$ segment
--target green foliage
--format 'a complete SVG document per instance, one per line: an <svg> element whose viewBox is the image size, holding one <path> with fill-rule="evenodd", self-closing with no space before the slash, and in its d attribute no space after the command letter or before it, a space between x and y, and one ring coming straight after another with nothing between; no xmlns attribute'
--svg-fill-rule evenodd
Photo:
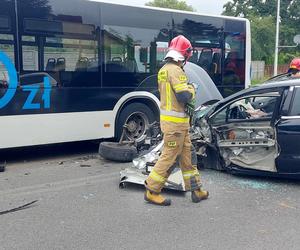
<svg viewBox="0 0 300 250"><path fill-rule="evenodd" d="M286 64L291 62L293 58L298 57L300 57L300 52L298 51L294 52L283 52L279 53L278 59L278 63L281 64Z"/></svg>
<svg viewBox="0 0 300 250"><path fill-rule="evenodd" d="M23 1L19 1L19 3L18 8L23 10L22 11L24 16L28 16L40 18L38 17L44 17L50 14L51 12L51 8L49 5L49 0L21 0Z"/></svg>
<svg viewBox="0 0 300 250"><path fill-rule="evenodd" d="M267 64L271 64L274 60L275 42L275 31L277 7L277 0L233 0L227 2L223 7L224 11L223 12L224 15L233 16L244 17L249 19L251 23L252 47L252 56L253 60L264 60ZM281 0L281 9L280 14L281 18L279 42L280 46L293 45L293 37L298 34L300 34L300 0ZM289 63L291 59L300 54L300 45L296 48L281 48L279 55L279 63L284 64Z"/></svg>
<svg viewBox="0 0 300 250"><path fill-rule="evenodd" d="M267 64L271 64L273 61L274 57L273 57L275 46L275 27L274 18L270 16L268 17L251 17L250 20L251 24L252 50L252 60L264 60Z"/></svg>
<svg viewBox="0 0 300 250"><path fill-rule="evenodd" d="M195 11L195 9L190 5L188 5L185 1L175 0L154 0L144 4L147 6L157 7L166 8L181 10L190 11Z"/></svg>
<svg viewBox="0 0 300 250"><path fill-rule="evenodd" d="M268 79L269 78L266 78L262 79L255 79L251 80L251 85L252 87L258 85L262 84L264 81Z"/></svg>

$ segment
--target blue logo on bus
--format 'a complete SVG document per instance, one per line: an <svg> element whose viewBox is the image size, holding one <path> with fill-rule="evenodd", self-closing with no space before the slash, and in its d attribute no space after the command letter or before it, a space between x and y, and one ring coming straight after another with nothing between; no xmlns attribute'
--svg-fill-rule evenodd
<svg viewBox="0 0 300 250"><path fill-rule="evenodd" d="M17 71L16 70L13 64L10 59L5 53L1 52L0 53L0 60L4 65L8 73L9 81L8 87L6 92L3 97L0 98L0 109L6 106L13 98L15 96L18 85ZM39 84L32 84L30 85L26 85L22 87L22 91L27 92L25 91L29 92L29 94L23 106L23 109L40 109L42 104L38 103L33 103L34 98L38 92L40 87ZM51 85L49 77L45 76L43 81L44 87L44 91L42 97L44 103L43 108L48 109L50 108L50 103Z"/></svg>

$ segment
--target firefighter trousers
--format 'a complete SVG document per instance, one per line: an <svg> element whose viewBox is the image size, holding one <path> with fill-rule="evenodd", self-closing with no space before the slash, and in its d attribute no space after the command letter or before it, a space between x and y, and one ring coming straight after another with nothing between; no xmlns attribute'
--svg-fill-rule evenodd
<svg viewBox="0 0 300 250"><path fill-rule="evenodd" d="M163 187L169 176L178 162L182 172L186 191L192 190L191 191L201 188L200 175L197 168L197 159L196 154L192 154L192 146L188 130L182 130L184 131L169 132L165 131L163 139L164 139L164 144L163 148L162 153L159 158L153 169L145 182L145 185L147 189L155 193L160 193Z"/></svg>

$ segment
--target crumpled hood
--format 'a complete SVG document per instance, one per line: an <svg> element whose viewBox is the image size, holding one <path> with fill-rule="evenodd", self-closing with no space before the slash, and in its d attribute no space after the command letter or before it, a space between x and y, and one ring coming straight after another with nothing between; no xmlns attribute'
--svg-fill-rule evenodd
<svg viewBox="0 0 300 250"><path fill-rule="evenodd" d="M223 98L216 86L206 71L199 66L193 63L187 62L184 68L189 80L189 82L196 84L199 86L197 90L196 97L196 107L198 107L203 104L209 101L214 100L222 100Z"/></svg>
<svg viewBox="0 0 300 250"><path fill-rule="evenodd" d="M188 77L188 81L195 84L199 86L197 90L196 97L196 108L207 102L213 100L222 100L223 98L216 86L206 71L199 66L193 63L187 62L184 69ZM144 79L135 90L145 90L142 88L149 88L149 87L153 88L152 93L159 96L157 78L157 73Z"/></svg>

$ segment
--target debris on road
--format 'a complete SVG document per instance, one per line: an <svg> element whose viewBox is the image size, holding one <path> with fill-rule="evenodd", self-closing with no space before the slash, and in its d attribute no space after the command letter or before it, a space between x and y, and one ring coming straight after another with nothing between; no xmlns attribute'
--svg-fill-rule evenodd
<svg viewBox="0 0 300 250"><path fill-rule="evenodd" d="M3 211L0 211L0 215L2 215L18 211L29 208L29 207L38 201L39 200L35 200L31 202L15 208Z"/></svg>
<svg viewBox="0 0 300 250"><path fill-rule="evenodd" d="M282 202L278 204L280 205L280 206L284 208L294 209L298 209L295 207L290 205L285 202Z"/></svg>
<svg viewBox="0 0 300 250"><path fill-rule="evenodd" d="M87 167L88 168L92 166L89 164L80 164L80 167L84 167L82 168Z"/></svg>
<svg viewBox="0 0 300 250"><path fill-rule="evenodd" d="M159 157L160 152L163 146L163 142L161 142L153 148L150 152L144 154L133 160L132 166L121 171L120 176L119 188L125 188L127 183L132 183L140 185L144 185L144 183L153 168L155 163ZM169 177L165 184L165 188L180 191L185 191L184 183L181 171L176 162Z"/></svg>
<svg viewBox="0 0 300 250"><path fill-rule="evenodd" d="M136 140L131 138L127 138L126 135L129 129L126 123L123 127L123 132L119 141L120 142L113 142L105 141L99 144L99 154L102 158L113 161L120 162L130 162L137 157L141 152L149 150L152 146L158 143L162 139L160 129L159 123L155 122L149 125L148 123L145 134L141 140Z"/></svg>

